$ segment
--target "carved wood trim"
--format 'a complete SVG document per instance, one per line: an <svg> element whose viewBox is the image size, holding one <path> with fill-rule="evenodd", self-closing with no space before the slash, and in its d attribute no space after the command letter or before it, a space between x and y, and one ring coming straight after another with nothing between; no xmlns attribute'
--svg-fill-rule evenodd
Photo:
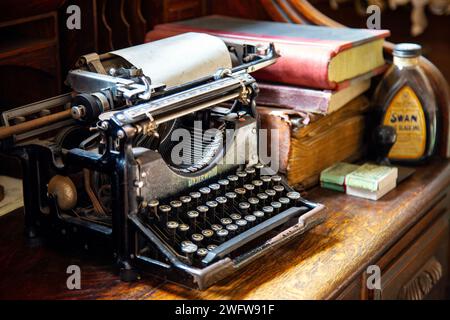
<svg viewBox="0 0 450 320"><path fill-rule="evenodd" d="M410 281L404 285L398 295L398 299L407 300L421 300L428 295L443 276L443 272L441 263L433 256Z"/></svg>

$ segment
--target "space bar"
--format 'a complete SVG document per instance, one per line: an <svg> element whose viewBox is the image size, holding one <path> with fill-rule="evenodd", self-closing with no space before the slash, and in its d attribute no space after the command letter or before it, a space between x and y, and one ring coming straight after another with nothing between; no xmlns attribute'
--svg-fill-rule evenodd
<svg viewBox="0 0 450 320"><path fill-rule="evenodd" d="M217 258L221 258L229 253L263 234L283 224L288 221L292 218L308 211L305 207L292 207L276 215L265 221L238 235L218 246L214 249L208 252L207 256L201 261L205 264L208 264Z"/></svg>

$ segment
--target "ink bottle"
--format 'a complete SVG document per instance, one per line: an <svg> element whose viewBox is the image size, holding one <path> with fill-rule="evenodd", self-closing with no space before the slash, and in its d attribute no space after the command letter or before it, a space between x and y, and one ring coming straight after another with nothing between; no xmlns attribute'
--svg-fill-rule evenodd
<svg viewBox="0 0 450 320"><path fill-rule="evenodd" d="M410 43L402 43L395 46L393 52L393 63L384 76L375 91L374 101L379 117L380 124L395 127L397 138L388 155L389 161L410 164L421 163L428 159L434 152L437 142L437 109L435 96L427 77L419 64L421 45Z"/></svg>

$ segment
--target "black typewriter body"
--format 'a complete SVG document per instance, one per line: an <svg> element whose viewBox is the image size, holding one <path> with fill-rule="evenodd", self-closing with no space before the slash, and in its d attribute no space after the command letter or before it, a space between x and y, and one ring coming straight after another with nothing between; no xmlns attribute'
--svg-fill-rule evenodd
<svg viewBox="0 0 450 320"><path fill-rule="evenodd" d="M28 140L27 133L2 142L2 148L19 156L22 161L26 231L28 236L55 234L87 244L98 241L110 250L124 281L137 280L140 270L146 270L192 287L204 289L224 278L263 255L276 249L324 220L323 206L306 200L286 183L282 177L260 162L258 155L258 120L255 101L259 89L250 72L276 61L275 51L270 46L265 53L258 55L247 47L241 50L240 64L194 81L169 88L156 84L149 87L149 82L132 68L123 70L112 77L97 74L99 61L84 62L91 68L76 70L69 75L68 81L77 93L76 97L67 96L31 106L38 111L66 103L71 106L73 118L50 126L43 132L32 132L46 137ZM192 137L183 150L184 162L173 161L172 153L177 147L179 140L172 138L175 132L188 133ZM28 112L30 106L15 112ZM210 129L214 130L205 138Z"/></svg>

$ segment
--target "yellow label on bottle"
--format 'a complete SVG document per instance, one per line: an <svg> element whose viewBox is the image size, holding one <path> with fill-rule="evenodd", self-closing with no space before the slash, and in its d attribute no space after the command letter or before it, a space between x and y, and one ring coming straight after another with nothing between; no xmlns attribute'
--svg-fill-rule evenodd
<svg viewBox="0 0 450 320"><path fill-rule="evenodd" d="M398 159L417 159L423 156L426 148L426 124L424 112L420 101L414 91L408 86L403 86L396 94L390 103L385 113L383 124L391 126L396 129L397 138L396 142L390 151L388 157Z"/></svg>

